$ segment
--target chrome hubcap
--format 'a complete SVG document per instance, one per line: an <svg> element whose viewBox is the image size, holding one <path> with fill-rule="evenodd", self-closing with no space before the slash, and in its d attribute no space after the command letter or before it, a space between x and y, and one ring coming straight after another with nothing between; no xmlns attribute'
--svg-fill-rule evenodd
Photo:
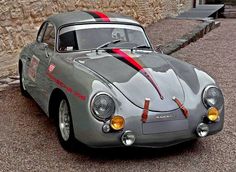
<svg viewBox="0 0 236 172"><path fill-rule="evenodd" d="M69 139L70 133L70 117L67 104L65 100L64 99L60 102L59 111L59 126L61 135L65 142L66 141Z"/></svg>

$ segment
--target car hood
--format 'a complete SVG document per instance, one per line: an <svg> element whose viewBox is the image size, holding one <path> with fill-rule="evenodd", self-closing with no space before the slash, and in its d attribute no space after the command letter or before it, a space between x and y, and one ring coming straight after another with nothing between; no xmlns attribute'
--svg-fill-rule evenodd
<svg viewBox="0 0 236 172"><path fill-rule="evenodd" d="M75 63L79 63L83 65L97 73L103 77L111 83L128 99L134 104L142 109L144 106L144 102L146 98L150 98L150 105L149 109L152 111L169 111L174 110L178 108L177 104L172 100L172 97L177 97L184 104L184 92L178 77L173 68L162 56L162 55L155 52L148 52L140 51L138 54L137 50L135 53L127 50L114 49L114 50L105 51L89 53L83 54L82 56L75 59Z"/></svg>

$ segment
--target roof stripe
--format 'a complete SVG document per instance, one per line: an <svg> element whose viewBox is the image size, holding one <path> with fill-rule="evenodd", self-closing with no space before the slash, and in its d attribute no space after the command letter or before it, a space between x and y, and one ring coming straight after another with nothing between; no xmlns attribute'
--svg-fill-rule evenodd
<svg viewBox="0 0 236 172"><path fill-rule="evenodd" d="M108 16L101 12L97 11L84 11L94 17L95 20L100 20L104 22L110 22L110 20Z"/></svg>
<svg viewBox="0 0 236 172"><path fill-rule="evenodd" d="M150 72L149 72L140 64L133 58L131 57L127 54L121 50L116 48L109 50L106 51L109 53L114 53L113 56L114 57L121 61L122 61L136 70L142 74L145 78L149 80L150 84L151 83L158 93L161 99L164 99L164 97L163 97L157 84L153 78Z"/></svg>

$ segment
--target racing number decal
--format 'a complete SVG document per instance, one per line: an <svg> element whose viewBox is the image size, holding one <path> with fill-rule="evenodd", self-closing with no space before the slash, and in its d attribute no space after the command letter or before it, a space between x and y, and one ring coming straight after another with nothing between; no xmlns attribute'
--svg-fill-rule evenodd
<svg viewBox="0 0 236 172"><path fill-rule="evenodd" d="M34 55L33 55L31 59L28 71L28 75L31 80L35 82L37 71L40 60Z"/></svg>

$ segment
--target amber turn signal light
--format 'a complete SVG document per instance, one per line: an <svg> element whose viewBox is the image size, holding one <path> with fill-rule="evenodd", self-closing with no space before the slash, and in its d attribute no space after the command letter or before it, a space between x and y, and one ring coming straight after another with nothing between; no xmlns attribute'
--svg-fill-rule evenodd
<svg viewBox="0 0 236 172"><path fill-rule="evenodd" d="M113 130L120 130L124 128L125 122L124 118L121 116L113 116L111 120L110 125Z"/></svg>
<svg viewBox="0 0 236 172"><path fill-rule="evenodd" d="M219 113L218 109L214 107L210 107L208 110L208 119L213 122L217 121L219 118L220 113Z"/></svg>

